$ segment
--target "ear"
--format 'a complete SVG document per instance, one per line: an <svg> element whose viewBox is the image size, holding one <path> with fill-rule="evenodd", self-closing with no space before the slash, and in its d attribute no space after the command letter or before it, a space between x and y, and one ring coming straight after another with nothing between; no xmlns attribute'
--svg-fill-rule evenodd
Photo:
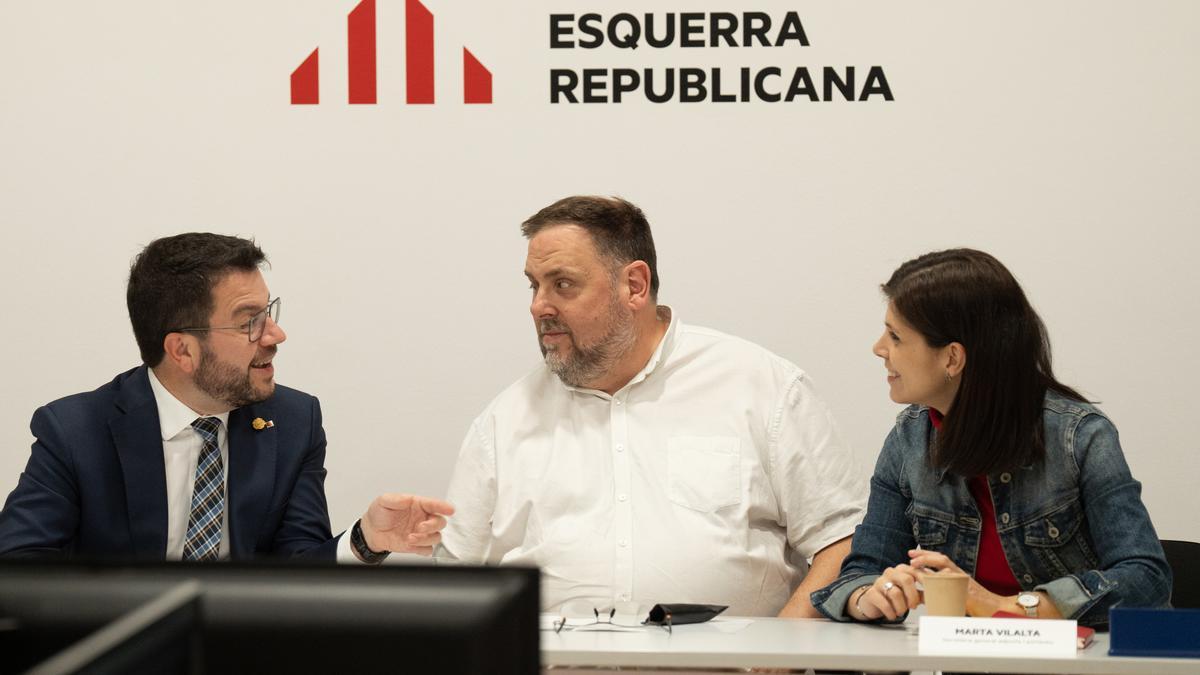
<svg viewBox="0 0 1200 675"><path fill-rule="evenodd" d="M637 311L651 302L651 275L648 265L643 261L638 260L626 265L622 271L625 285L629 292L628 302L631 309Z"/></svg>
<svg viewBox="0 0 1200 675"><path fill-rule="evenodd" d="M184 333L174 332L168 334L164 339L163 345L165 353L164 362L169 362L173 367L190 376L200 366L200 347L198 338Z"/></svg>
<svg viewBox="0 0 1200 675"><path fill-rule="evenodd" d="M946 359L947 357L946 371L949 377L957 377L961 374L965 367L967 356L965 348L961 343L955 342L951 342L946 348Z"/></svg>

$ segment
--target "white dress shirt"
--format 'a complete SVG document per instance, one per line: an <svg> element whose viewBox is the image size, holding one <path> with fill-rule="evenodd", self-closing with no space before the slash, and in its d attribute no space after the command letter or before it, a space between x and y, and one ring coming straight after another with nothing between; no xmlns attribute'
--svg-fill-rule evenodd
<svg viewBox="0 0 1200 675"><path fill-rule="evenodd" d="M181 560L185 543L199 454L203 448L203 439L191 426L192 422L201 416L173 396L160 382L153 370L148 369L149 379L157 407L163 446L167 499L167 535L166 560ZM230 550L228 523L228 433L227 429L229 412L209 416L219 419L218 440L224 474L224 503L218 559L228 559Z"/></svg>
<svg viewBox="0 0 1200 675"><path fill-rule="evenodd" d="M774 615L782 608L808 569L807 560L826 546L852 534L864 511L868 485L836 430L830 412L800 368L750 342L671 319L668 330L644 369L615 394L566 386L543 365L501 393L472 424L463 443L447 497L456 507L436 556L474 562L541 566L543 607L550 612L564 605L606 607L619 602L687 602L725 604L736 615Z"/></svg>
<svg viewBox="0 0 1200 675"><path fill-rule="evenodd" d="M192 422L201 416L171 394L159 380L152 368L148 369L149 381L156 402L163 446L167 499L167 542L165 559L170 560L181 560L185 543L199 454L203 448L203 439L191 426ZM224 561L230 558L228 483L229 452L227 427L229 412L216 415L206 415L220 420L218 443L222 458L225 490L221 535L218 558ZM362 563L351 549L349 534L344 534L338 541L336 560L340 563Z"/></svg>

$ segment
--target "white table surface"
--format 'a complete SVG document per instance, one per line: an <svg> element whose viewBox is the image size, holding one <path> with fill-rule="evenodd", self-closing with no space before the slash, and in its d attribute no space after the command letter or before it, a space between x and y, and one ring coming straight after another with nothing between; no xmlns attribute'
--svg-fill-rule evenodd
<svg viewBox="0 0 1200 675"><path fill-rule="evenodd" d="M1175 659L1108 657L1108 634L1096 633L1094 643L1071 658L962 656L924 656L918 653L918 637L904 626L879 626L837 623L825 620L754 618L750 624L735 632L722 632L736 625L738 617L719 617L712 623L675 627L672 635L657 627L634 633L589 631L541 632L542 666L676 668L802 668L890 671L928 671L1040 673L1200 675L1200 659Z"/></svg>

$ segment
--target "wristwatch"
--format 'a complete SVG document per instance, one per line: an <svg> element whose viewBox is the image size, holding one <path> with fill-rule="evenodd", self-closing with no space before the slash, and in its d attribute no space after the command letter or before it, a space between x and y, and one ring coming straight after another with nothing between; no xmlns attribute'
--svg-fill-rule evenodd
<svg viewBox="0 0 1200 675"><path fill-rule="evenodd" d="M1037 618L1038 614L1038 607L1041 600L1040 595L1033 593L1020 593L1017 598L1017 602L1024 610L1027 617L1033 618Z"/></svg>
<svg viewBox="0 0 1200 675"><path fill-rule="evenodd" d="M371 550L366 541L361 526L361 519L356 521L351 530L350 541L352 547L363 562L370 564L378 564L388 557L391 551L384 551L378 552Z"/></svg>

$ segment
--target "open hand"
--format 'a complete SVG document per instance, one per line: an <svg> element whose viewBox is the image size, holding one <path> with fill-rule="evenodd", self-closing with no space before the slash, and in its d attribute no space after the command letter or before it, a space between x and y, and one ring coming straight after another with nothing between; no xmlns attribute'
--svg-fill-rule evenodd
<svg viewBox="0 0 1200 675"><path fill-rule="evenodd" d="M362 531L368 547L374 551L387 551L431 555L433 547L441 541L440 531L447 525L446 517L454 514L454 507L447 502L433 498L404 494L390 493L376 497L361 520Z"/></svg>

